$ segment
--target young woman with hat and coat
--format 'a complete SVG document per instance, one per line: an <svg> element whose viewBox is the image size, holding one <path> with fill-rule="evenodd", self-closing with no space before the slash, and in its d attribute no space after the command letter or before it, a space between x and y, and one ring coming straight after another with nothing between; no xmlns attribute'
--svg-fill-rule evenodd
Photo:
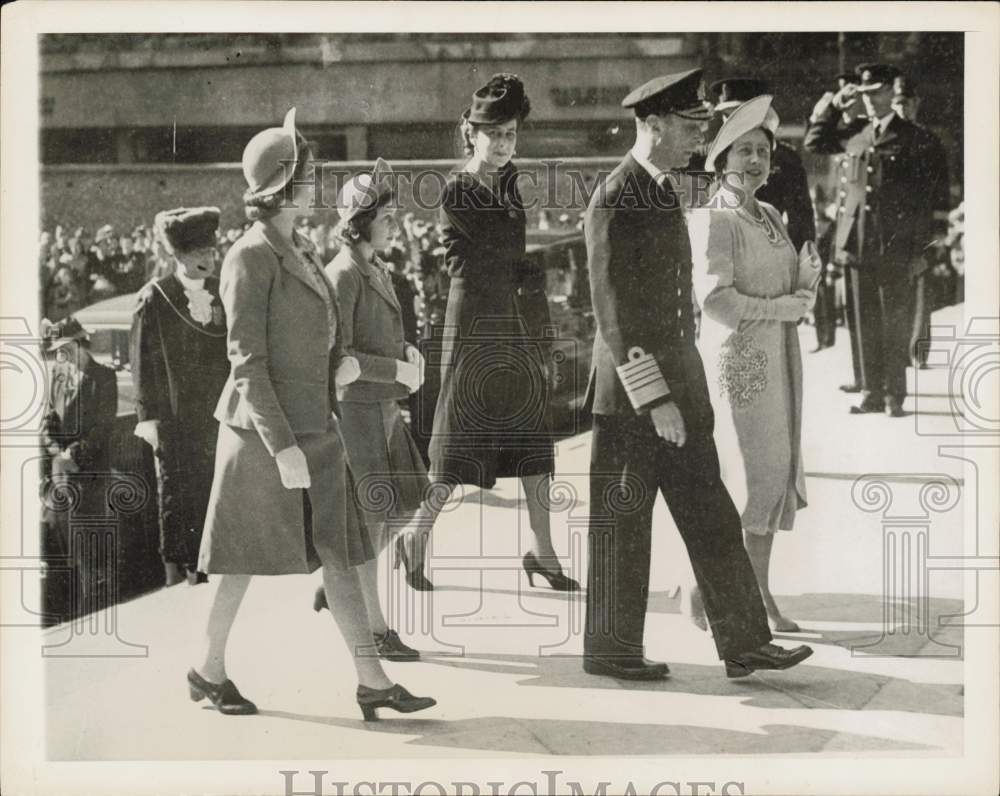
<svg viewBox="0 0 1000 796"><path fill-rule="evenodd" d="M357 362L343 356L339 316L333 290L310 243L293 229L296 216L309 213L313 198L311 151L295 128L293 108L282 126L257 133L243 152L243 171L249 187L243 198L253 225L230 249L221 268L220 293L227 317L230 372L215 413L220 423L214 479L199 559L200 571L222 574L207 623L203 658L187 675L192 700L208 697L222 713L244 714L257 712L227 676L225 658L227 638L252 575L308 574L320 567L330 607L358 673L357 701L366 720L376 719L379 706L410 713L434 705L434 699L416 697L387 678L374 649L357 568L375 555L354 497L337 415L334 373L357 370Z"/></svg>
<svg viewBox="0 0 1000 796"><path fill-rule="evenodd" d="M442 351L441 382L430 447L433 502L425 501L408 532L397 539L397 553L406 566L408 583L417 590L434 588L423 572L426 543L436 516L458 483L490 489L500 477L520 477L525 490L534 543L522 560L530 581L539 574L556 590L578 591L579 583L563 574L551 540L549 513L545 502L554 465L553 440L548 416L549 390L545 345L532 331L542 326L527 305L532 298L525 259L525 213L517 185L518 172L512 161L519 127L531 108L520 78L499 73L474 93L471 107L462 116L461 129L467 162L449 178L442 195L440 214L446 268L451 278Z"/></svg>
<svg viewBox="0 0 1000 796"><path fill-rule="evenodd" d="M334 287L341 319L342 350L359 365L337 378L337 393L343 435L360 502L377 556L359 567L368 615L379 654L390 661L417 661L420 653L404 644L388 624L379 604L377 557L391 539L390 521L398 522L417 511L428 483L426 467L404 421L398 404L421 387L423 368L422 358L415 346L406 342L404 311L395 290L388 266L378 255L390 245L396 228L390 167L380 158L371 174L360 174L345 183L338 198L339 223L333 232L343 245L325 270ZM326 607L325 593L319 588L314 603L317 610Z"/></svg>

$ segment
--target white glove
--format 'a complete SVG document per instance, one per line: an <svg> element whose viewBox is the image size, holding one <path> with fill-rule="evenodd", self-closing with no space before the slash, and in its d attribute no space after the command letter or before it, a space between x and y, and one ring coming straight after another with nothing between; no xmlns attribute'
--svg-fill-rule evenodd
<svg viewBox="0 0 1000 796"><path fill-rule="evenodd" d="M148 420L139 422L134 429L134 435L144 440L152 447L155 452L159 447L159 420Z"/></svg>
<svg viewBox="0 0 1000 796"><path fill-rule="evenodd" d="M357 380L361 374L360 366L358 360L352 356L346 356L341 359L335 374L335 384L339 387L347 386Z"/></svg>
<svg viewBox="0 0 1000 796"><path fill-rule="evenodd" d="M396 360L396 381L405 385L410 393L416 392L420 386L420 370L417 364Z"/></svg>
<svg viewBox="0 0 1000 796"><path fill-rule="evenodd" d="M309 489L311 484L306 457L300 447L292 446L276 453L275 459L283 486L287 489Z"/></svg>
<svg viewBox="0 0 1000 796"><path fill-rule="evenodd" d="M425 378L425 360L417 347L407 343L406 350L406 356L409 363L417 366L419 373L419 381L418 388L423 385Z"/></svg>
<svg viewBox="0 0 1000 796"><path fill-rule="evenodd" d="M796 322L807 314L811 305L809 300L803 295L798 293L779 296L774 299L774 315L777 320L789 322ZM809 291L801 291L804 294Z"/></svg>

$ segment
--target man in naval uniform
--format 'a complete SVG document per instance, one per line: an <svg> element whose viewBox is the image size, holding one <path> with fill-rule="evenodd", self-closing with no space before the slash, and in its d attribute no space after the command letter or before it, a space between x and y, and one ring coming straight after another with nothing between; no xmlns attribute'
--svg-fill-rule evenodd
<svg viewBox="0 0 1000 796"><path fill-rule="evenodd" d="M850 271L862 385L862 402L850 410L856 414L883 412L892 417L903 417L903 402L907 393L906 372L913 319L913 280L921 275L925 267L922 252L933 240L932 219L939 184L948 182L936 153L934 136L893 111L893 84L900 71L891 65L874 63L858 66L859 85L846 84L828 102L820 101L811 116L805 136L805 149L820 154L837 154L838 189L836 227L833 248L835 262ZM869 118L855 117L848 124L843 117L861 96Z"/></svg>
<svg viewBox="0 0 1000 796"><path fill-rule="evenodd" d="M695 345L691 275L692 262L683 201L667 171L684 168L702 141L712 107L705 101L701 69L656 78L629 94L622 102L635 116L636 144L593 194L583 222L597 330L586 404L594 414L590 482L589 563L584 668L588 673L625 679L654 680L668 676L668 665L645 660L643 640L649 581L652 509L658 492L663 494L688 551L720 656L730 677L744 676L758 669L785 669L812 654L806 645L789 651L773 645L760 592L744 548L739 514L721 480L713 433L714 419L701 360Z"/></svg>

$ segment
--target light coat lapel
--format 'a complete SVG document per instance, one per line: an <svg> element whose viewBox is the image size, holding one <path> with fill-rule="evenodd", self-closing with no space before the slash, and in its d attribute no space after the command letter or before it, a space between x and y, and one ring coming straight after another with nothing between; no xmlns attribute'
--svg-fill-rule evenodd
<svg viewBox="0 0 1000 796"><path fill-rule="evenodd" d="M284 239L273 226L265 222L260 222L257 227L263 239L275 253L281 266L287 271L301 281L317 294L320 298L324 298L314 280L310 278L295 251L286 243ZM326 278L321 264L318 271L322 278Z"/></svg>
<svg viewBox="0 0 1000 796"><path fill-rule="evenodd" d="M378 270L378 266L366 261L356 249L352 248L352 260L366 277L372 289L393 307L397 312L401 312L401 308L391 284L391 278L387 273L383 279Z"/></svg>

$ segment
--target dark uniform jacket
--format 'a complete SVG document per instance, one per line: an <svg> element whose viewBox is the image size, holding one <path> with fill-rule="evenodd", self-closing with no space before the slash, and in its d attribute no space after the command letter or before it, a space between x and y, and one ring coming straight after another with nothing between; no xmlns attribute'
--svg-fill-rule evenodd
<svg viewBox="0 0 1000 796"><path fill-rule="evenodd" d="M837 213L832 256L838 264L873 270L879 282L885 284L920 275L926 266L921 253L933 240L933 211L948 208L947 164L943 148L935 135L913 123L894 115L881 135L876 138L873 124L866 119L858 118L845 125L839 112L831 106L806 128L805 149L816 153L837 155Z"/></svg>
<svg viewBox="0 0 1000 796"><path fill-rule="evenodd" d="M695 347L691 273L692 258L684 210L676 193L667 185L657 185L646 169L629 153L592 197L584 221L592 297L597 325L591 374L586 401L593 413L606 415L642 413L667 400L675 400L689 430L711 431L714 421L702 361ZM634 407L617 369L629 361L651 356L642 394L650 397Z"/></svg>

